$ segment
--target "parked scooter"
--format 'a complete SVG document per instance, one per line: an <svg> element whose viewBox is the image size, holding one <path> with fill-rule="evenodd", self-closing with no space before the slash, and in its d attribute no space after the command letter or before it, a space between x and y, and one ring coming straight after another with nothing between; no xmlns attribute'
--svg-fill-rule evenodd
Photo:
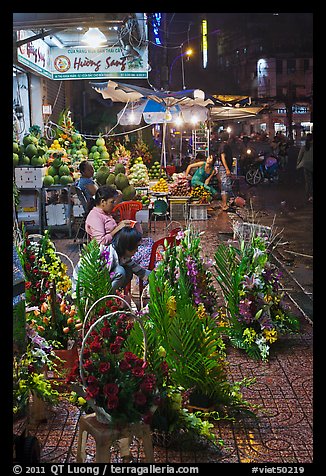
<svg viewBox="0 0 326 476"><path fill-rule="evenodd" d="M254 158L248 165L246 169L245 175L245 179L248 184L253 185L257 185L267 178L270 182L277 182L279 179L279 173L280 167L279 162L277 157L270 153L267 157L263 152L260 152L257 158Z"/></svg>

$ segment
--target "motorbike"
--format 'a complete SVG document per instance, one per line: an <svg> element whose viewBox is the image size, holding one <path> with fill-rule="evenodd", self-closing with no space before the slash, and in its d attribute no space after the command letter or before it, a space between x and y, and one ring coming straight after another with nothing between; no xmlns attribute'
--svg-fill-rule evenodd
<svg viewBox="0 0 326 476"><path fill-rule="evenodd" d="M279 178L280 165L278 159L275 155L271 154L266 155L262 152L259 152L257 157L252 160L246 167L245 178L246 182L250 185L257 185L263 181L263 180L267 179L271 182L278 182Z"/></svg>

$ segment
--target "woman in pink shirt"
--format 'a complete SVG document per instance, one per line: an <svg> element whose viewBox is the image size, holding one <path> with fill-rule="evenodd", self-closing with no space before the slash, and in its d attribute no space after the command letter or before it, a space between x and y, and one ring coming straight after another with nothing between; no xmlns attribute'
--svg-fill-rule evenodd
<svg viewBox="0 0 326 476"><path fill-rule="evenodd" d="M118 201L119 194L116 189L108 185L103 185L97 189L94 199L95 205L88 214L86 220L86 231L91 239L95 238L100 245L110 245L114 235L125 226L131 226L131 220L123 220L117 224L111 214L113 208Z"/></svg>

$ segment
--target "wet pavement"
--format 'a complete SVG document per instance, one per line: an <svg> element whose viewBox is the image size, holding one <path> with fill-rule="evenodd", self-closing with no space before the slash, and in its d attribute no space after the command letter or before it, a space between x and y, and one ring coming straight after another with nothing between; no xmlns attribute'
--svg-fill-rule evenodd
<svg viewBox="0 0 326 476"><path fill-rule="evenodd" d="M225 444L217 451L210 447L188 449L162 446L159 439L154 440L155 463L263 463L300 464L313 462L313 318L312 314L313 270L313 241L312 224L313 206L304 201L301 187L294 180L277 184L266 183L251 188L241 181L240 193L247 199L245 208L235 208L236 213L226 213L217 208L218 202L209 210L210 218L205 221L192 222L194 226L205 232L203 242L203 253L211 256L220 241L233 240L233 221L242 220L247 221L255 213L255 222L281 230L279 244L273 253L283 271L284 283L292 310L300 319L301 329L299 334L284 336L273 346L269 363L253 361L240 350L227 347L230 380L238 381L245 377L256 378L256 383L242 390L244 397L250 402L260 406L257 419L242 418L234 422L222 420L215 425L215 433ZM41 462L60 463L75 462L79 413L74 406L62 401L59 405L50 408L48 421L30 428L30 432L38 437L41 447ZM67 254L74 263L78 261L79 247L70 239L53 237L57 250ZM155 240L165 235L164 222L157 222L156 232L149 235ZM132 450L135 460L141 461L142 449L135 441ZM90 442L87 448L87 461L94 462L94 444ZM112 452L111 461L121 461L117 453Z"/></svg>

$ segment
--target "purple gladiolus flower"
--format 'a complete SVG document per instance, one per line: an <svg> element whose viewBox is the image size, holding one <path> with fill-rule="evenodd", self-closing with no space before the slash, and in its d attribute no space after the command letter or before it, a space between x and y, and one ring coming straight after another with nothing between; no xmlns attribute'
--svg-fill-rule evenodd
<svg viewBox="0 0 326 476"><path fill-rule="evenodd" d="M246 298L247 299L241 300L240 299L239 307L240 319L238 320L242 320L246 322L246 323L250 323L251 322L253 318L253 314L251 310L251 307L252 301Z"/></svg>

